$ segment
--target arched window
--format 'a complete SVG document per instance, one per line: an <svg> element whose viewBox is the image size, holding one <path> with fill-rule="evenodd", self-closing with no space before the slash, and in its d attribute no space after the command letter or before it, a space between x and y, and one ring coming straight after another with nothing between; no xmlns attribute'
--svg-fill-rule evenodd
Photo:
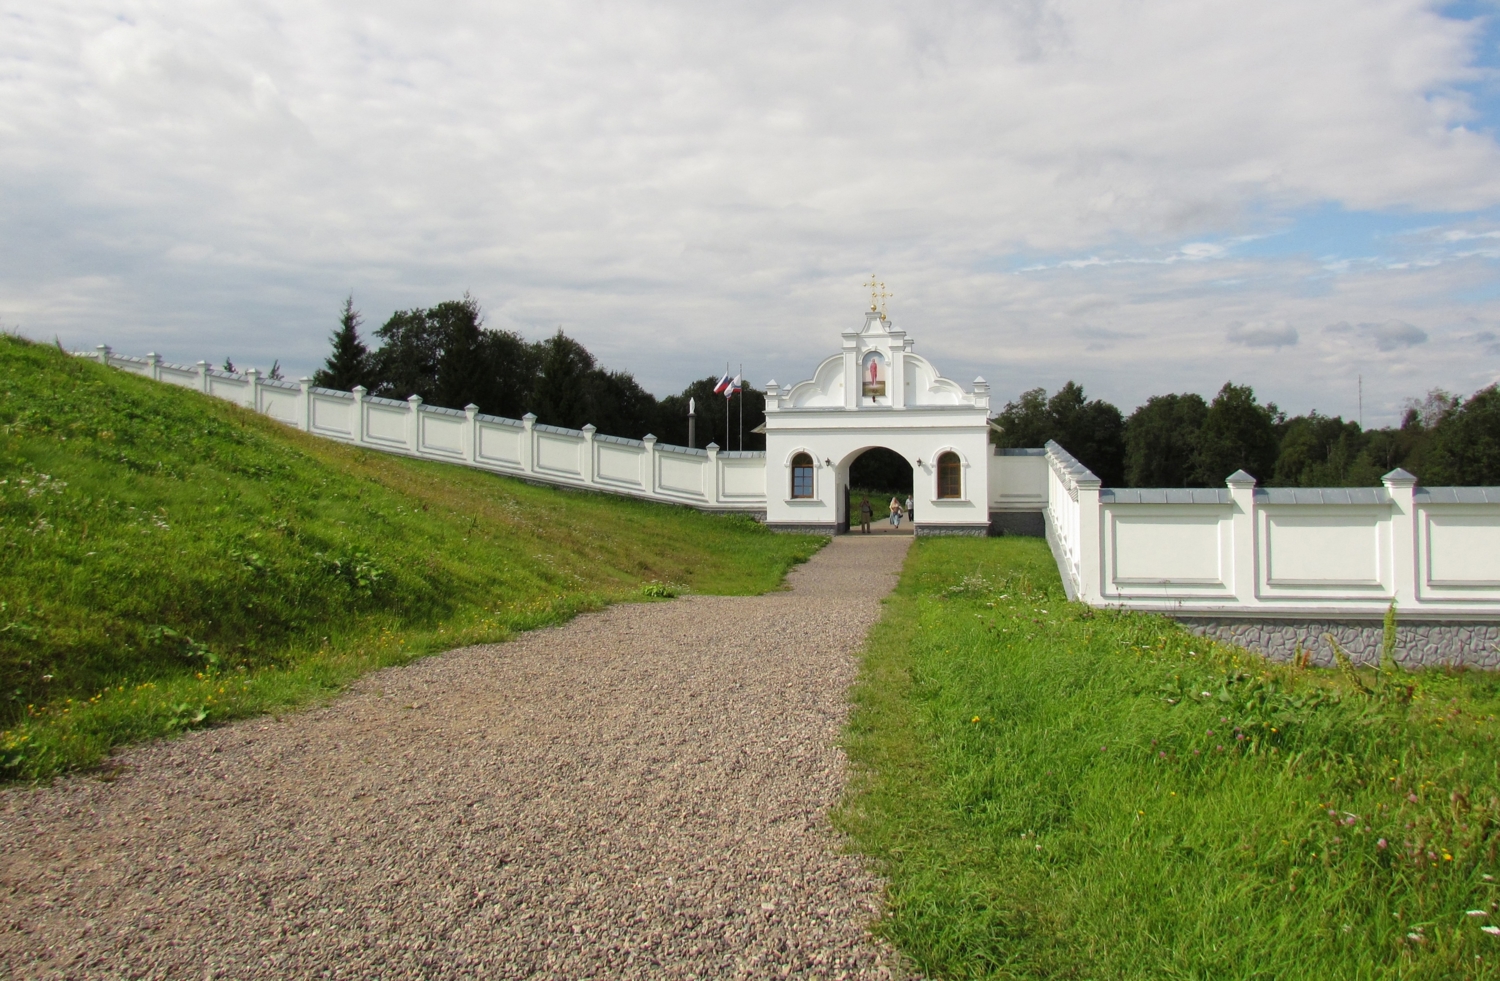
<svg viewBox="0 0 1500 981"><path fill-rule="evenodd" d="M806 453L798 453L792 459L792 499L810 499L814 497L813 471L814 467L812 458Z"/></svg>
<svg viewBox="0 0 1500 981"><path fill-rule="evenodd" d="M961 459L956 453L949 451L941 454L937 461L938 495L939 499L958 499L962 497Z"/></svg>

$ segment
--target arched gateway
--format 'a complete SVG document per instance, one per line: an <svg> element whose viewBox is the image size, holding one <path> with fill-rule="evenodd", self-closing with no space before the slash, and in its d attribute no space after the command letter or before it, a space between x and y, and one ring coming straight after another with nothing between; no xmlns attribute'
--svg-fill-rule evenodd
<svg viewBox="0 0 1500 981"><path fill-rule="evenodd" d="M913 466L913 497L919 533L986 535L991 525L989 420L989 386L979 377L968 392L913 351L913 341L873 309L866 312L863 328L842 333L842 352L822 362L811 379L783 388L769 381L766 391L766 521L772 528L832 534L848 528L848 488L851 463L865 451L880 447L896 452Z"/></svg>

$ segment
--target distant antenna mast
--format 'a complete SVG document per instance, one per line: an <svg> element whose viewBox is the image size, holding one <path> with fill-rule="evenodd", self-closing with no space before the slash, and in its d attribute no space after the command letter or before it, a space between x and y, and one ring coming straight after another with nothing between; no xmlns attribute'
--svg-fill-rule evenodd
<svg viewBox="0 0 1500 981"><path fill-rule="evenodd" d="M1361 432L1363 429L1363 414L1362 391L1362 372L1358 376L1358 419Z"/></svg>

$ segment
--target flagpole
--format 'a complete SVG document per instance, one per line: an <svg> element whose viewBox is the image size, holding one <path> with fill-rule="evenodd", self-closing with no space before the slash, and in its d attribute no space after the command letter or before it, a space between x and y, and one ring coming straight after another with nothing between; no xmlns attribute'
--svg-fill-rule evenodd
<svg viewBox="0 0 1500 981"><path fill-rule="evenodd" d="M744 406L743 379L743 364L741 364L740 372L737 376L741 381L741 385L739 411L739 448L742 453L744 449L743 442L743 412Z"/></svg>
<svg viewBox="0 0 1500 981"><path fill-rule="evenodd" d="M730 423L729 398L726 396L726 435L724 448L727 452L731 447L730 439ZM726 370L725 375L728 376L729 362L726 362ZM732 393L732 381L731 383L731 395Z"/></svg>

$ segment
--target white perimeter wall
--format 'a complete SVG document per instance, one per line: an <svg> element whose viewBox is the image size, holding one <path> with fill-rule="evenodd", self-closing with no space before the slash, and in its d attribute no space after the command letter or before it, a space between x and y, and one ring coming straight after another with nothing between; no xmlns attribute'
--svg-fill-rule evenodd
<svg viewBox="0 0 1500 981"><path fill-rule="evenodd" d="M154 356L139 358L117 355L102 346L94 357L114 367L223 398L314 434L372 449L453 463L557 485L578 487L719 511L763 512L766 506L764 453L690 449L657 444L654 437L634 440L597 434L591 425L580 431L537 424L532 414L519 421L423 404L416 396L404 402L313 387L306 378L298 385L262 379L254 369L241 374L218 371L204 362L192 367L164 363Z"/></svg>
<svg viewBox="0 0 1500 981"><path fill-rule="evenodd" d="M1403 617L1492 619L1500 615L1500 488L1461 487L1423 488L1401 470L1387 475L1382 488L1258 489L1253 478L1231 477L1224 489L1108 489L1055 442L1046 448L1048 532L1069 590L1086 603L1165 612L1268 616L1379 616L1393 601Z"/></svg>

